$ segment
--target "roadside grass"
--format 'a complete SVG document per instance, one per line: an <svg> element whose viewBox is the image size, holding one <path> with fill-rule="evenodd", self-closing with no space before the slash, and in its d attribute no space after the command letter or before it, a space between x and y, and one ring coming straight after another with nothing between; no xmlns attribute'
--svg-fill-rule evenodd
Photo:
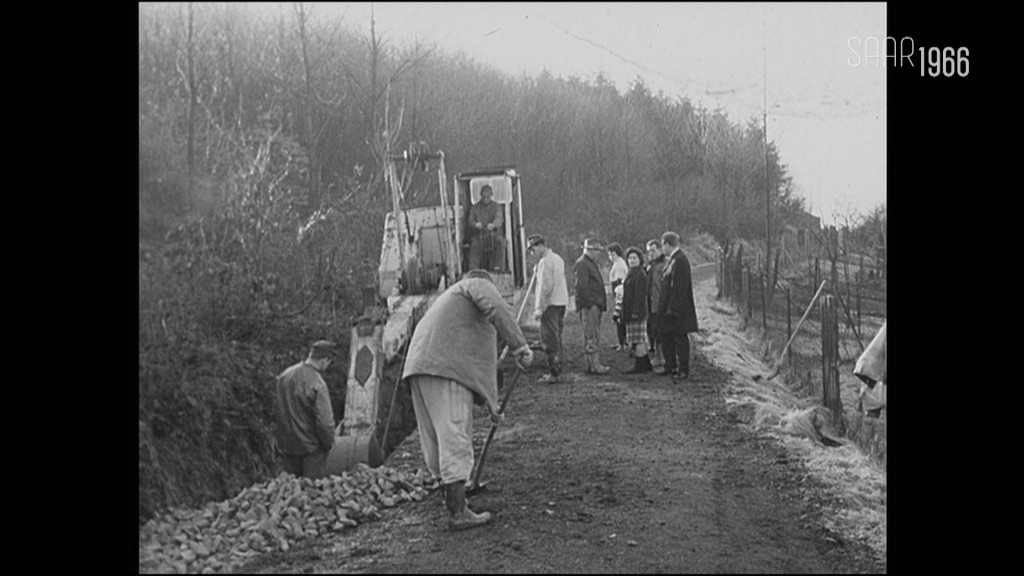
<svg viewBox="0 0 1024 576"><path fill-rule="evenodd" d="M846 411L849 440L827 427L826 409L821 406L820 375L821 371L820 330L816 335L814 324L796 339L793 368L770 380L774 359L785 343L785 317L780 330L776 320L770 321L767 339L759 315L757 322L745 320L744 313L729 302L716 299L714 282L707 282L698 292L698 309L702 331L697 340L698 347L732 375L724 400L746 425L773 435L804 462L813 476L822 482L834 496L834 502L827 504L826 528L848 539L863 542L884 562L886 557L885 412L877 421L863 417L854 410L859 381L852 375L852 363L841 366L841 394ZM873 438L865 451L863 437ZM839 440L836 446L827 445L833 437Z"/></svg>

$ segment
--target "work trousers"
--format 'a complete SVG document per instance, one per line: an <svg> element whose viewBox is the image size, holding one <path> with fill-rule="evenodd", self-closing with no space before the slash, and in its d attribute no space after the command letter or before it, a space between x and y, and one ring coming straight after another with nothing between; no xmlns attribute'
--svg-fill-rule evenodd
<svg viewBox="0 0 1024 576"><path fill-rule="evenodd" d="M545 307L541 317L541 338L552 375L557 376L560 370L559 360L562 352L562 335L564 324L565 306L552 306Z"/></svg>
<svg viewBox="0 0 1024 576"><path fill-rule="evenodd" d="M583 329L585 353L590 354L598 352L599 348L599 328L602 311L596 306L591 306L582 308L578 311Z"/></svg>
<svg viewBox="0 0 1024 576"><path fill-rule="evenodd" d="M469 261L471 269L483 269L489 271L505 271L505 239L501 234L501 230L491 231L485 231L476 231L470 241Z"/></svg>
<svg viewBox="0 0 1024 576"><path fill-rule="evenodd" d="M648 331L648 337L650 345L650 354L652 366L656 368L662 367L665 363L663 355L661 351L660 342L660 315L652 312L648 317L647 327Z"/></svg>
<svg viewBox="0 0 1024 576"><path fill-rule="evenodd" d="M296 455L292 454L278 454L278 463L279 471L287 472L298 477L305 477L313 479L323 478L326 474L326 465L328 453L321 451L317 451L312 453Z"/></svg>
<svg viewBox="0 0 1024 576"><path fill-rule="evenodd" d="M472 472L474 461L472 442L473 416L473 391L453 380L427 375L410 376L411 391L421 445L427 469L435 477L440 476L444 484L468 480Z"/></svg>
<svg viewBox="0 0 1024 576"><path fill-rule="evenodd" d="M669 372L676 372L689 375L690 346L688 333L681 331L669 329L670 330L664 330L659 334L665 361L664 365L664 369Z"/></svg>

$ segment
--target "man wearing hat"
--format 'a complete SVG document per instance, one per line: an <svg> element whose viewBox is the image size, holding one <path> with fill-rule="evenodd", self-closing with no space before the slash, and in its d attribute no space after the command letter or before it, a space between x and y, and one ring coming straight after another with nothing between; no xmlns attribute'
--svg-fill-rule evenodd
<svg viewBox="0 0 1024 576"><path fill-rule="evenodd" d="M327 457L334 445L334 416L326 384L321 374L330 365L335 354L335 343L321 339L313 344L307 358L303 361L288 368L277 377L276 392L276 438L279 456L278 463L281 470L297 476L316 479L325 476Z"/></svg>
<svg viewBox="0 0 1024 576"><path fill-rule="evenodd" d="M539 256L535 271L537 278L534 317L541 322L541 338L548 361L549 372L537 380L542 383L556 383L561 371L562 336L565 310L568 303L568 292L563 259L552 250L547 247L543 236L535 234L528 238L528 250Z"/></svg>
<svg viewBox="0 0 1024 576"><path fill-rule="evenodd" d="M520 366L530 366L533 355L512 313L495 286L489 274L482 270L471 270L436 299L417 324L408 346L402 377L409 380L421 446L427 469L434 477L441 477L451 530L460 530L489 523L493 517L487 512L478 514L469 509L466 502L466 484L474 467L472 414L474 401L478 399L485 405L494 425L502 420L497 395L497 337L502 337Z"/></svg>
<svg viewBox="0 0 1024 576"><path fill-rule="evenodd" d="M583 246L583 255L574 263L574 273L576 277L575 302L583 327L584 337L584 352L587 372L593 374L606 374L610 372L610 368L601 364L599 356L599 330L601 314L608 309L603 279L595 259L605 249L593 239L585 239Z"/></svg>
<svg viewBox="0 0 1024 576"><path fill-rule="evenodd" d="M504 219L501 206L493 201L493 188L489 185L484 185L479 189L480 200L470 208L469 218L470 236L470 269L505 270L505 249L504 238L502 234Z"/></svg>

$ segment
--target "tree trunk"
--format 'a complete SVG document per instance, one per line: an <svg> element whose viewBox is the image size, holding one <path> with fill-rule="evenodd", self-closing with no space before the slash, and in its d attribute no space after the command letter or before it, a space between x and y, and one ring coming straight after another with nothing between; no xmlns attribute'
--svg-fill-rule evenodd
<svg viewBox="0 0 1024 576"><path fill-rule="evenodd" d="M189 213L194 213L196 208L195 195L195 126L194 128L197 103L196 86L194 70L194 7L191 1L188 5L187 42L187 78L189 98L187 144L188 196L189 203L188 208Z"/></svg>
<svg viewBox="0 0 1024 576"><path fill-rule="evenodd" d="M299 2L296 7L303 63L305 91L305 136L307 153L309 160L309 206L311 211L318 209L321 203L321 179L317 137L314 131L314 96L312 88L313 77L308 54L307 27L307 16L303 4Z"/></svg>

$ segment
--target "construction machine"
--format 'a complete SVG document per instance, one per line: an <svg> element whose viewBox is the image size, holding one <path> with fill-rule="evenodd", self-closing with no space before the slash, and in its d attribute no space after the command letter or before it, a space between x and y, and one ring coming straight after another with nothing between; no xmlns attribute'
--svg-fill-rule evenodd
<svg viewBox="0 0 1024 576"><path fill-rule="evenodd" d="M449 194L444 152L430 150L423 144L411 144L406 151L385 154L385 179L393 208L385 217L378 276L377 305L367 307L351 327L350 362L343 419L336 432L335 445L328 458L327 473L338 474L360 463L378 467L416 427L409 388L401 382L405 353L417 322L442 292L470 270L470 246L474 240L482 241L483 261L503 297L513 307L527 297L523 289L527 279L525 230L523 226L520 178L513 167L499 167L456 174ZM489 184L505 225L492 233L501 235L502 242L472 237L482 232L469 227L470 208L480 200L480 189ZM436 182L438 203L425 206L409 207L424 198L417 186L420 180L429 198ZM503 248L503 257L492 252ZM436 178L429 177L432 168Z"/></svg>

